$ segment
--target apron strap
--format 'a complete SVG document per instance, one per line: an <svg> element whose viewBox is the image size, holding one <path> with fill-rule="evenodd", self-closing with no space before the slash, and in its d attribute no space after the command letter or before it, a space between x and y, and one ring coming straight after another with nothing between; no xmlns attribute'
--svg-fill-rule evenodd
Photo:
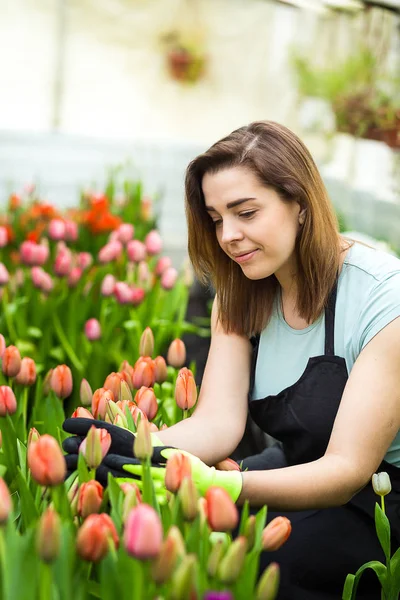
<svg viewBox="0 0 400 600"><path fill-rule="evenodd" d="M337 289L338 279L336 279L334 286L329 296L327 305L325 311L325 355L335 356L334 343L334 337L335 315L336 300L337 294Z"/></svg>

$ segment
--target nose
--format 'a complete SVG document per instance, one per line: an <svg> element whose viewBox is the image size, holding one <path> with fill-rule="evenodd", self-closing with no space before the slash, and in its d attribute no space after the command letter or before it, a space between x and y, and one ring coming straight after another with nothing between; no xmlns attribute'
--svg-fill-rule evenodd
<svg viewBox="0 0 400 600"><path fill-rule="evenodd" d="M228 244L243 239L243 235L237 222L233 220L226 220L222 222L221 232L221 236L220 241L224 244Z"/></svg>

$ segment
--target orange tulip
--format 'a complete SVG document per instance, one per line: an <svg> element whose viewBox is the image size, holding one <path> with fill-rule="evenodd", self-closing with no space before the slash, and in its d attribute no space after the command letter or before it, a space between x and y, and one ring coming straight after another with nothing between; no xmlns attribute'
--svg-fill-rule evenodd
<svg viewBox="0 0 400 600"><path fill-rule="evenodd" d="M27 455L28 461L28 465L31 471L33 477L40 485L47 486L55 486L63 482L66 474L66 465L62 451L56 439L46 434L41 436L39 440L30 444Z"/></svg>
<svg viewBox="0 0 400 600"><path fill-rule="evenodd" d="M8 386L0 386L0 417L4 417L8 414L14 414L17 409L17 403L15 395L12 389Z"/></svg>
<svg viewBox="0 0 400 600"><path fill-rule="evenodd" d="M178 407L184 410L189 410L195 405L197 398L197 389L193 373L185 367L180 370L176 381L175 392L175 397Z"/></svg>
<svg viewBox="0 0 400 600"><path fill-rule="evenodd" d="M5 479L0 478L0 525L6 522L12 509L12 502L10 493L8 488L4 480Z"/></svg>
<svg viewBox="0 0 400 600"><path fill-rule="evenodd" d="M155 370L155 378L156 382L160 384L167 380L168 374L167 367L165 359L161 356L157 356L154 360Z"/></svg>
<svg viewBox="0 0 400 600"><path fill-rule="evenodd" d="M181 485L179 489L179 498L180 498L183 516L186 521L193 521L197 517L198 511L198 503L199 495L196 487L191 477L184 477L182 480Z"/></svg>
<svg viewBox="0 0 400 600"><path fill-rule="evenodd" d="M170 492L175 493L179 490L182 482L185 477L191 477L191 466L190 459L184 454L178 451L173 453L167 462L165 476L165 486Z"/></svg>
<svg viewBox="0 0 400 600"><path fill-rule="evenodd" d="M27 445L28 449L31 444L36 442L40 439L41 435L39 433L36 428L32 427L29 432L28 436Z"/></svg>
<svg viewBox="0 0 400 600"><path fill-rule="evenodd" d="M51 380L50 384L51 388L54 392L58 398L62 399L66 398L72 394L73 383L72 374L70 369L67 365L63 364L54 368L51 376Z"/></svg>
<svg viewBox="0 0 400 600"><path fill-rule="evenodd" d="M167 360L168 364L176 368L180 368L185 364L186 358L186 349L185 345L183 341L179 339L174 339L171 343L168 349L167 356Z"/></svg>
<svg viewBox="0 0 400 600"><path fill-rule="evenodd" d="M30 386L34 384L36 380L36 365L33 359L28 357L24 357L21 361L21 367L18 373L15 378L15 383L26 386Z"/></svg>
<svg viewBox="0 0 400 600"><path fill-rule="evenodd" d="M262 533L262 546L264 551L274 551L280 548L288 539L291 533L291 522L287 517L279 516L272 519L264 529Z"/></svg>
<svg viewBox="0 0 400 600"><path fill-rule="evenodd" d="M21 358L19 350L16 346L10 345L3 350L2 361L2 370L4 374L8 377L15 377L19 373L21 366Z"/></svg>
<svg viewBox="0 0 400 600"><path fill-rule="evenodd" d="M110 400L114 401L114 396L113 392L102 387L98 389L93 393L91 409L92 409L92 413L95 419L99 418L104 419L106 414L107 408L107 402Z"/></svg>
<svg viewBox="0 0 400 600"><path fill-rule="evenodd" d="M87 409L83 407L77 407L73 413L72 412L71 418L85 418L94 419L94 418L90 411Z"/></svg>
<svg viewBox="0 0 400 600"><path fill-rule="evenodd" d="M107 376L103 386L106 390L112 391L113 395L113 400L116 401L120 399L120 394L121 382L123 378L121 373L113 372Z"/></svg>
<svg viewBox="0 0 400 600"><path fill-rule="evenodd" d="M237 462L229 458L227 458L215 464L215 468L219 470L226 471L236 470L240 471L240 468Z"/></svg>
<svg viewBox="0 0 400 600"><path fill-rule="evenodd" d="M85 520L90 514L99 513L103 498L103 488L100 483L94 480L89 481L81 484L79 491L78 504L78 515L82 516Z"/></svg>
<svg viewBox="0 0 400 600"><path fill-rule="evenodd" d="M59 556L61 541L61 523L60 518L57 512L51 508L47 508L40 519L37 531L36 543L37 551L40 557L44 562L49 563L55 560Z"/></svg>
<svg viewBox="0 0 400 600"><path fill-rule="evenodd" d="M147 416L149 420L153 420L158 411L158 406L156 396L153 389L145 386L142 386L137 392L135 396L135 401L137 405Z"/></svg>
<svg viewBox="0 0 400 600"><path fill-rule="evenodd" d="M215 486L211 486L206 492L205 496L207 503L207 516L210 527L215 531L228 531L232 530L237 526L239 517L238 510L228 493L225 489Z"/></svg>
<svg viewBox="0 0 400 600"><path fill-rule="evenodd" d="M109 549L109 540L113 542L115 547L118 547L119 540L115 526L110 516L104 513L89 515L79 530L77 536L76 542L78 555L85 560L90 561L97 562L105 557Z"/></svg>
<svg viewBox="0 0 400 600"><path fill-rule="evenodd" d="M142 387L142 386L151 387L155 384L155 378L156 374L154 361L149 357L145 356L141 356L136 362L134 368L132 379L133 388L138 389Z"/></svg>

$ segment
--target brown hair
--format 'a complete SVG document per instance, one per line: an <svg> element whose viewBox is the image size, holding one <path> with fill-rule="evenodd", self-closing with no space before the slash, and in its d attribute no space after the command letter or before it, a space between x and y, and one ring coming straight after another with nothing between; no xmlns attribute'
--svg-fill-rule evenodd
<svg viewBox="0 0 400 600"><path fill-rule="evenodd" d="M185 181L186 211L188 226L188 251L197 276L202 283L211 281L218 295L219 317L226 331L249 335L260 332L266 326L271 314L275 295L279 285L274 275L258 280L251 280L245 277L239 265L226 255L218 243L213 222L206 210L202 186L203 177L207 173L214 173L227 168L240 166L251 170L262 183L275 190L283 201L296 201L306 208L305 219L296 243L296 251L298 270L298 285L297 308L300 316L312 323L323 311L339 270L340 242L336 217L320 174L307 148L295 134L280 124L268 121L259 121L238 129L216 143L192 161L187 168Z"/></svg>

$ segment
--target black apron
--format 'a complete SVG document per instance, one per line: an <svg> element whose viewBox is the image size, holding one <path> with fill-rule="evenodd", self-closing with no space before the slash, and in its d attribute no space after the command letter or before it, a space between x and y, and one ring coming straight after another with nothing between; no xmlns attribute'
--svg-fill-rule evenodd
<svg viewBox="0 0 400 600"><path fill-rule="evenodd" d="M284 546L274 553L263 553L261 561L262 571L269 562L276 561L280 564L282 577L279 599L288 600L340 598L347 572L355 573L361 565L370 560L379 560L385 563L383 554L375 532L374 517L375 503L380 500L369 483L344 506L329 509L283 512L269 512L268 521L280 514L286 514L292 523L292 534ZM244 459L243 469L271 469L304 463L319 459L325 453L348 376L345 359L334 354L334 332L337 283L330 295L325 312L325 355L310 358L304 372L297 382L277 394L261 399L251 399L254 383L259 341L259 336L253 340L254 345L249 398L249 410L254 421L261 429L280 442L273 447L266 449L262 454ZM400 469L383 460L377 471L386 471L390 476L393 490L385 499L386 513L391 523L393 548L397 550L400 540ZM372 572L362 576L357 598L380 598L376 576Z"/></svg>

